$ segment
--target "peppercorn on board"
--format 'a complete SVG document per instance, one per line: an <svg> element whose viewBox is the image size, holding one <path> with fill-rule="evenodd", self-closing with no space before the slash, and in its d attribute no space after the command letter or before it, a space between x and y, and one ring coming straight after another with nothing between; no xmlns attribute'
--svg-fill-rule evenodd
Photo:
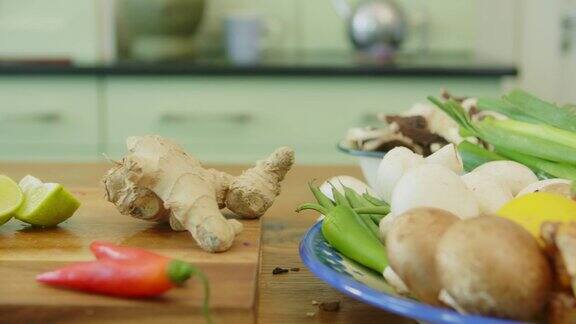
<svg viewBox="0 0 576 324"><path fill-rule="evenodd" d="M162 226L120 215L113 205L105 201L103 192L100 188L70 188L73 194L83 203L75 216L53 229L35 229L12 220L0 228L0 322L24 321L29 322L63 321L68 322L113 320L152 322L167 320L178 322L202 322L201 310L203 293L201 282L192 279L182 288L173 290L158 299L133 300L94 295L75 291L53 288L39 284L34 280L37 274L58 268L72 262L94 260L88 246L94 240L104 240L119 244L147 249L164 255L193 263L203 270L209 278L211 291L210 309L216 322L224 322L230 317L236 322L253 322L260 249L261 220L241 220L245 229L236 239L231 249L225 253L208 253L201 250L191 238L189 232L173 232L168 225Z"/></svg>

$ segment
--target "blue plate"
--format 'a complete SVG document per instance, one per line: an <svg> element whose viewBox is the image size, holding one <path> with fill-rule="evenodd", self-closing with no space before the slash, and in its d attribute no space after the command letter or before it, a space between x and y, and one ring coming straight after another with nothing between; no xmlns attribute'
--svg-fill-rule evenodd
<svg viewBox="0 0 576 324"><path fill-rule="evenodd" d="M414 300L395 294L393 288L388 285L381 275L343 256L328 244L321 233L321 222L318 222L308 231L300 244L299 252L304 264L319 278L335 288L351 297L371 305L399 315L431 323L455 323L478 324L510 324L519 322L493 318L469 315L463 315L448 309L435 307L420 303Z"/></svg>
<svg viewBox="0 0 576 324"><path fill-rule="evenodd" d="M381 159L385 154L385 152L377 151L365 151L353 149L349 147L342 141L336 144L336 146L338 150L342 152L353 156L366 157L373 157Z"/></svg>

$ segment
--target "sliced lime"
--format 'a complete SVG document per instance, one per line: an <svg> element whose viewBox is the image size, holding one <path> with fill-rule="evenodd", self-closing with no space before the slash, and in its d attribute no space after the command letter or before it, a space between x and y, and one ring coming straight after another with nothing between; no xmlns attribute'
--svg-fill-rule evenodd
<svg viewBox="0 0 576 324"><path fill-rule="evenodd" d="M28 175L21 180L19 185L23 192L25 197L24 202L16 212L16 218L24 222L37 226L47 227L56 225L64 221L73 215L80 205L79 201L61 185L56 183L44 183L38 179Z"/></svg>
<svg viewBox="0 0 576 324"><path fill-rule="evenodd" d="M0 225L4 224L14 216L14 212L21 206L24 199L24 196L19 186L13 180L8 177L4 175L0 175Z"/></svg>

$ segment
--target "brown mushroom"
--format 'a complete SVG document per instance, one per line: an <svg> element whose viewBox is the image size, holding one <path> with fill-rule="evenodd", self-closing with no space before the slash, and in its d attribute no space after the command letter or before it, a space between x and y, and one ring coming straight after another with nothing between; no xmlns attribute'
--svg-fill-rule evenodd
<svg viewBox="0 0 576 324"><path fill-rule="evenodd" d="M460 309L468 313L524 320L530 320L541 311L547 300L551 285L551 270L547 260L538 243L525 229L513 222L504 218L495 216L481 216L476 218L463 220L450 227L439 242L436 258L437 269L442 287Z"/></svg>
<svg viewBox="0 0 576 324"><path fill-rule="evenodd" d="M441 288L437 274L435 264L436 247L441 237L450 226L459 220L457 216L445 210L433 208L415 208L404 213L394 222L386 239L386 245L390 266L406 285L412 294L418 299L428 304L439 305L438 296Z"/></svg>

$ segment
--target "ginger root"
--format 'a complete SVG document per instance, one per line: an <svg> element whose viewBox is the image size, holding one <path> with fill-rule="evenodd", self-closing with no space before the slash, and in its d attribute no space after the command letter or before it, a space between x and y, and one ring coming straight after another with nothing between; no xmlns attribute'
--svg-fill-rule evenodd
<svg viewBox="0 0 576 324"><path fill-rule="evenodd" d="M226 207L231 211L244 218L257 218L263 215L280 192L280 183L294 162L294 151L286 147L279 148L266 159L257 162L255 167L247 170L238 177L213 169L204 169L198 160L188 154L176 144L159 136L150 135L127 138L128 153L110 169L103 180L107 199L116 205L121 213L145 220L159 222L169 222L173 230L188 230L202 249L211 252L225 251L230 248L236 235L242 230L242 224L233 219L226 219L219 210Z"/></svg>

